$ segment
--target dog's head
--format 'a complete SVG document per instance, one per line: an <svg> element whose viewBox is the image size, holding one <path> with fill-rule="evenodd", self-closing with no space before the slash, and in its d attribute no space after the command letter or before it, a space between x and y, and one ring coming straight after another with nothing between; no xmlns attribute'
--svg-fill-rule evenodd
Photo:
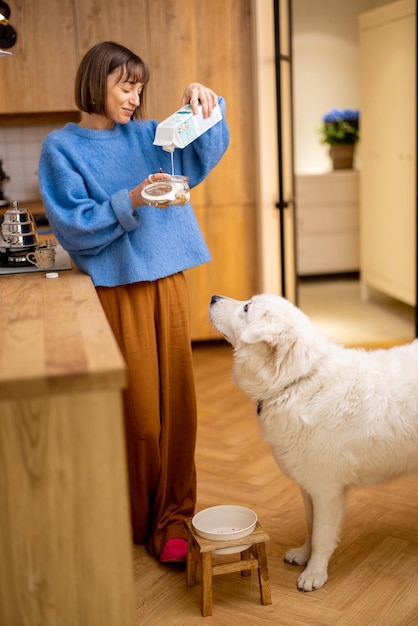
<svg viewBox="0 0 418 626"><path fill-rule="evenodd" d="M286 299L275 294L260 294L247 301L239 301L223 296L213 296L210 305L209 316L213 326L234 346L234 377L237 384L254 399L261 399L272 392L281 390L288 385L309 374L315 366L318 359L328 352L332 344L313 325L305 314Z"/></svg>

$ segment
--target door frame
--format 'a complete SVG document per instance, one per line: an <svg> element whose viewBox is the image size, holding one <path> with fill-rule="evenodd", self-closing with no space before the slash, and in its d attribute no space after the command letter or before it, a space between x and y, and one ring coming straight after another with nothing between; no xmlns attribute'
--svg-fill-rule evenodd
<svg viewBox="0 0 418 626"><path fill-rule="evenodd" d="M255 117L254 121L255 149L254 165L257 184L256 192L259 262L259 274L258 281L261 291L281 294L296 304L296 266L294 204L294 183L291 60L291 0L274 0L267 2L252 0L254 61L253 73L254 79L254 103Z"/></svg>

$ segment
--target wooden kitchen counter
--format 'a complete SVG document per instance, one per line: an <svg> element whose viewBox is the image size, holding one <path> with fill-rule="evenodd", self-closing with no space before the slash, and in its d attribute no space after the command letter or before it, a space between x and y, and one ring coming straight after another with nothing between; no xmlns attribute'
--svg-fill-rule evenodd
<svg viewBox="0 0 418 626"><path fill-rule="evenodd" d="M0 276L0 624L19 626L41 625L131 626L134 622L134 591L122 401L122 390L126 383L125 365L89 277L76 269L59 272L59 277L47 279L44 272Z"/></svg>
<svg viewBox="0 0 418 626"><path fill-rule="evenodd" d="M122 388L126 381L125 365L105 316L90 278L76 268L58 272L58 278L46 278L46 272L33 272L0 276L0 398L19 398L53 393L85 391L96 389Z"/></svg>

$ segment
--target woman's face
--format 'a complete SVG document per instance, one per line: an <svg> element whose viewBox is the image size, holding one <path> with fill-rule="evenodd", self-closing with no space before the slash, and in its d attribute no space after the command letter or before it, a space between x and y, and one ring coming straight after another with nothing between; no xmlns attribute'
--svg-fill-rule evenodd
<svg viewBox="0 0 418 626"><path fill-rule="evenodd" d="M140 103L140 97L143 87L143 83L139 82L134 83L128 82L126 74L120 77L119 70L108 75L107 82L107 90L106 117L113 122L123 124L127 123Z"/></svg>

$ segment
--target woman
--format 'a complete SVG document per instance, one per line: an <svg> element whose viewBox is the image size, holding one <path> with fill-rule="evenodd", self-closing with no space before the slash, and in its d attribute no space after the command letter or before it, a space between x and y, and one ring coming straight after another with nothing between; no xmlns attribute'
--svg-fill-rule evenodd
<svg viewBox="0 0 418 626"><path fill-rule="evenodd" d="M164 562L185 561L187 547L183 519L193 515L196 497L196 482L194 458L196 430L196 406L189 322L188 297L183 271L208 261L210 257L190 204L160 208L145 205L140 193L149 183L166 177L171 170L171 155L153 144L157 121L144 121L144 103L149 74L146 64L130 50L113 42L102 42L90 49L81 61L75 81L76 104L82 113L79 124L71 123L47 136L43 144L39 168L40 189L50 224L59 242L71 255L76 265L90 275L128 367L129 383L124 398L132 524L134 542L147 545L149 553ZM174 173L188 176L191 188L200 183L221 159L229 143L228 127L224 119L185 148L174 152ZM195 114L200 100L204 117L208 117L218 101L224 117L226 104L212 90L198 83L190 83L185 90L180 104L190 103Z"/></svg>

